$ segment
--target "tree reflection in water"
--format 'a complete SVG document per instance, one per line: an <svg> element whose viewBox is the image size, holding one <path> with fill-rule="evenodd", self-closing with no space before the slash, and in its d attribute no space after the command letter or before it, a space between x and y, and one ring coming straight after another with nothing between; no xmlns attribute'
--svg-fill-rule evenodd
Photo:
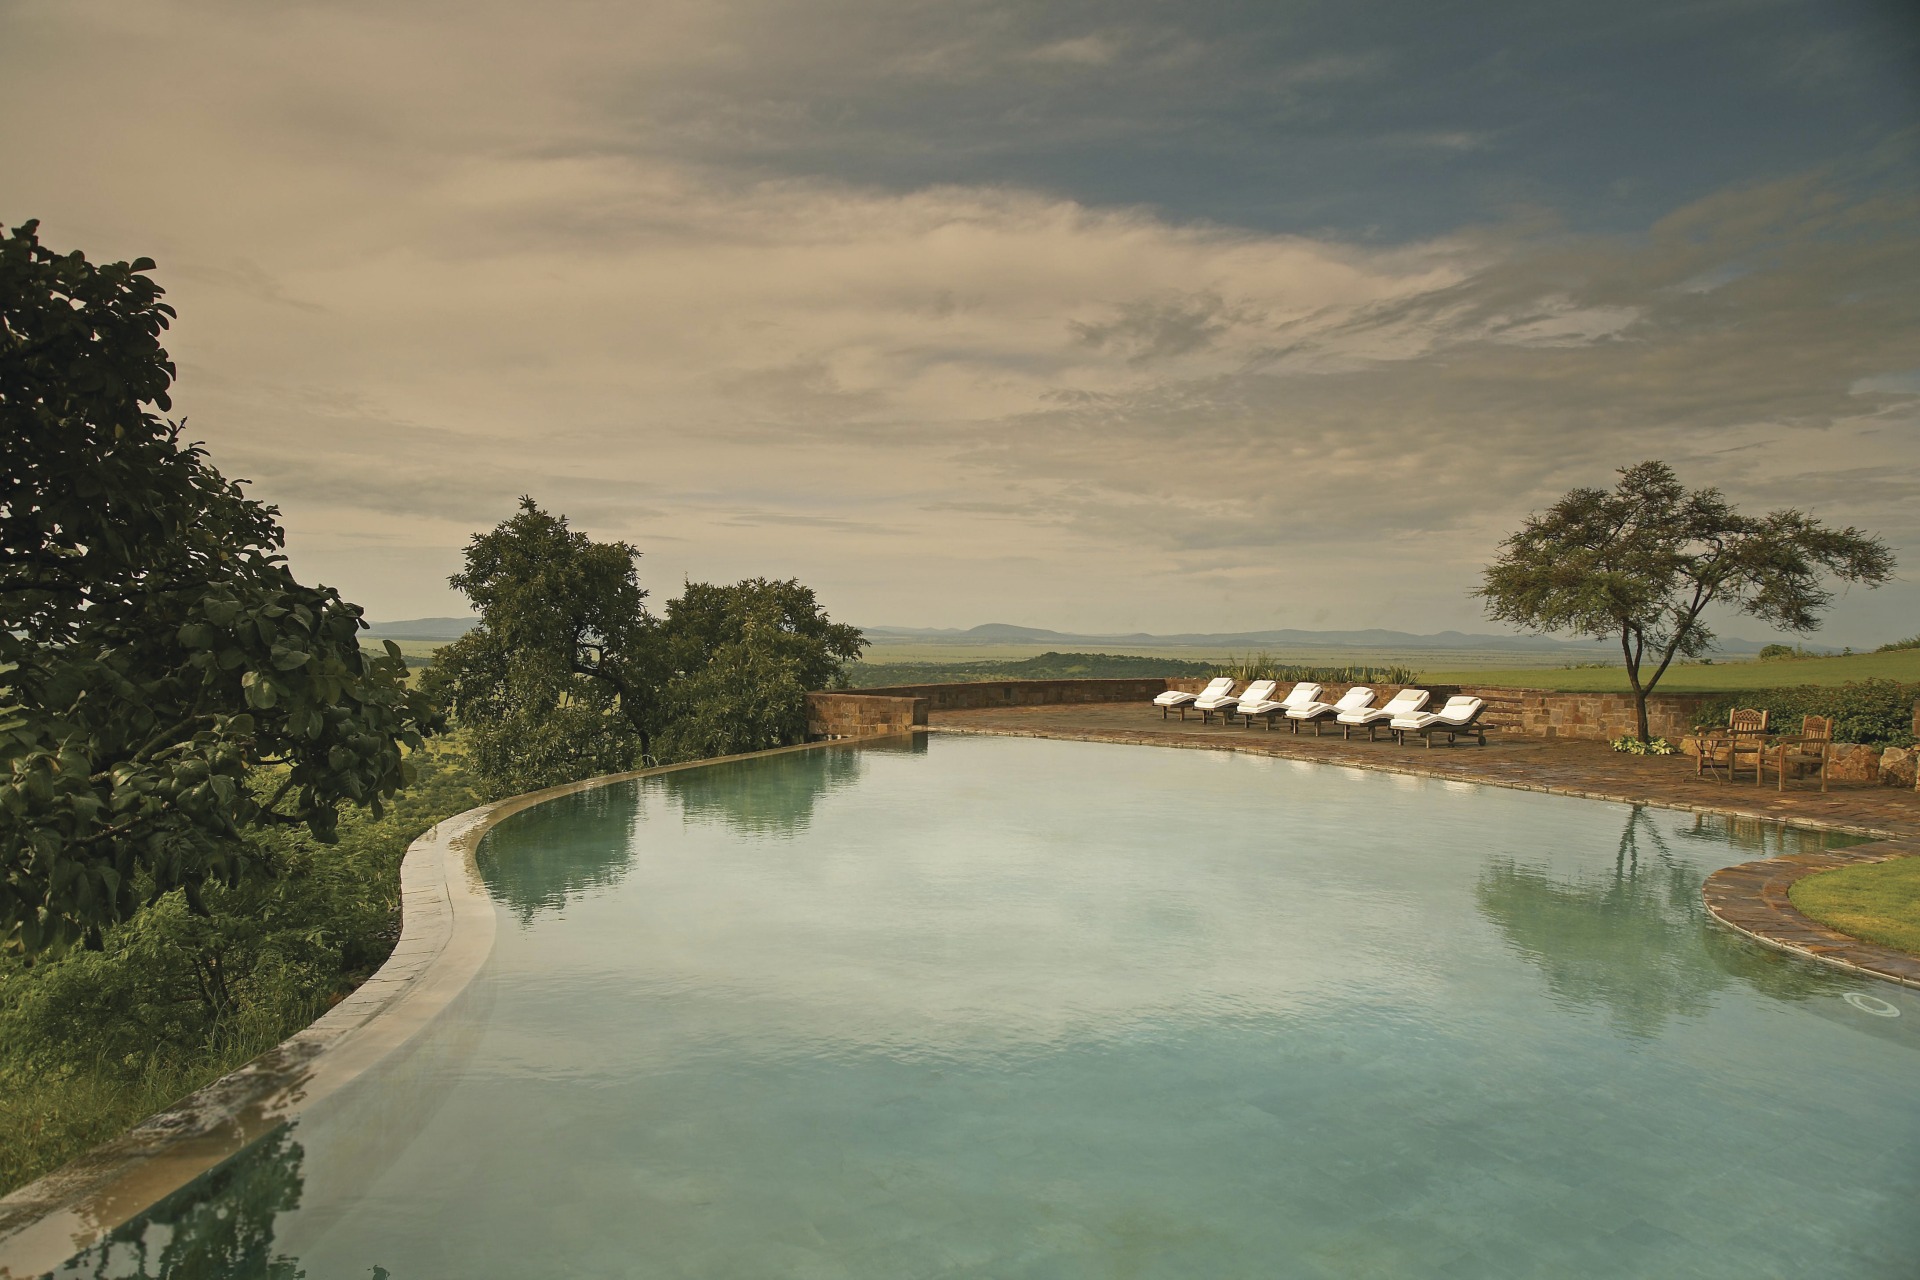
<svg viewBox="0 0 1920 1280"><path fill-rule="evenodd" d="M301 1280L306 1275L295 1260L273 1252L276 1216L300 1207L302 1147L292 1139L292 1127L284 1127L245 1152L163 1200L51 1274L59 1280Z"/></svg>
<svg viewBox="0 0 1920 1280"><path fill-rule="evenodd" d="M637 783L599 787L550 800L505 819L497 830L512 827L515 853L508 859L494 858L491 834L482 843L475 859L492 896L526 923L542 910L557 910L590 891L616 884L625 874L632 855L628 840L609 837L607 832L628 830L642 815L642 803Z"/></svg>
<svg viewBox="0 0 1920 1280"><path fill-rule="evenodd" d="M792 837L806 830L818 801L829 793L855 785L864 770L863 758L869 753L925 754L926 735L916 734L908 738L888 739L852 746L832 746L662 775L655 780L660 789L675 799L687 821L720 822L744 835Z"/></svg>
<svg viewBox="0 0 1920 1280"><path fill-rule="evenodd" d="M1544 867L1501 858L1487 865L1475 887L1481 913L1501 929L1509 944L1540 970L1554 999L1567 1005L1603 1008L1615 1029L1633 1038L1653 1038L1672 1017L1698 1018L1712 1007L1714 995L1736 980L1772 997L1797 1000L1842 989L1845 980L1754 944L1711 921L1701 900L1702 868L1675 855L1646 807L1634 806L1624 826L1611 871L1568 879L1554 876ZM1706 837L1710 829L1698 823L1688 835Z"/></svg>
<svg viewBox="0 0 1920 1280"><path fill-rule="evenodd" d="M491 839L482 843L477 860L492 895L525 923L542 911L557 910L588 893L618 883L631 864L634 844L623 835L646 820L649 800L669 796L688 822L719 822L744 835L790 837L805 830L821 797L858 782L867 752L924 754L925 735L902 738L792 752L668 773L630 784L606 786L557 798L506 819L514 831L515 854L506 860L493 857Z"/></svg>

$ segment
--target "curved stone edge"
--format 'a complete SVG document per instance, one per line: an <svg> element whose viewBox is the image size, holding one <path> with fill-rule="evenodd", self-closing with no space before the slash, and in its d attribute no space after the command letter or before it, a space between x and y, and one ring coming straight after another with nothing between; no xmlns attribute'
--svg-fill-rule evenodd
<svg viewBox="0 0 1920 1280"><path fill-rule="evenodd" d="M322 1017L265 1053L67 1164L0 1199L0 1280L26 1280L52 1271L175 1191L298 1117L301 1112L343 1088L417 1035L465 989L492 951L497 915L473 859L483 838L499 822L530 807L567 795L655 775L795 752L857 745L862 739L807 744L619 773L548 788L476 807L437 824L410 844L401 866L402 933L385 965Z"/></svg>
<svg viewBox="0 0 1920 1280"><path fill-rule="evenodd" d="M1807 876L1848 866L1873 864L1903 857L1920 856L1920 840L1885 840L1846 849L1784 856L1726 867L1712 873L1703 885L1702 896L1709 913L1722 924L1766 946L1859 974L1920 989L1920 957L1840 933L1811 919L1792 905L1789 894L1792 884Z"/></svg>

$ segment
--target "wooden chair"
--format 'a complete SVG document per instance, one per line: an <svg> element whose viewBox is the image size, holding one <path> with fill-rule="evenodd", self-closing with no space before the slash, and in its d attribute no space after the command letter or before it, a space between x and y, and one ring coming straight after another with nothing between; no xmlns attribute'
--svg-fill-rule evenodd
<svg viewBox="0 0 1920 1280"><path fill-rule="evenodd" d="M1777 773L1779 790L1783 791L1789 770L1818 770L1822 793L1828 790L1826 764L1830 760L1835 721L1830 717L1807 715L1803 718L1802 735L1778 739L1767 748Z"/></svg>
<svg viewBox="0 0 1920 1280"><path fill-rule="evenodd" d="M1730 711L1727 729L1700 738L1700 751L1696 759L1696 777L1706 773L1719 779L1721 765L1726 768L1725 780L1730 783L1735 781L1742 756L1748 758L1754 771L1756 786L1760 785L1770 713L1767 709L1738 708Z"/></svg>

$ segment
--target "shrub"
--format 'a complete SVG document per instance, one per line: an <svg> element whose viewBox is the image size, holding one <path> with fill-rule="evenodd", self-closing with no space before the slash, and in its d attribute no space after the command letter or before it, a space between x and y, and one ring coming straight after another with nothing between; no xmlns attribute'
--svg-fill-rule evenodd
<svg viewBox="0 0 1920 1280"><path fill-rule="evenodd" d="M304 829L274 829L251 836L257 855L273 862L275 877L205 890L205 916L190 909L181 890L169 891L105 933L102 948L31 963L0 955L0 1193L25 1182L267 1049L309 1022L382 965L398 936L400 895L398 869L408 844L431 824L477 803L468 763L455 740L439 739L412 756L417 778L377 818L362 808L341 814L337 844L323 845Z"/></svg>
<svg viewBox="0 0 1920 1280"><path fill-rule="evenodd" d="M1614 751L1629 754L1663 756L1676 754L1677 748L1663 738L1656 738L1649 741L1644 741L1631 735L1627 735L1611 740L1610 745Z"/></svg>
<svg viewBox="0 0 1920 1280"><path fill-rule="evenodd" d="M1383 666L1359 665L1319 666L1279 663L1268 653L1263 652L1242 658L1230 656L1227 662L1216 667L1213 673L1220 676L1231 676L1237 680L1273 679L1279 681L1311 681L1323 683L1362 684L1374 683L1404 685L1416 682L1417 673L1412 669L1395 665Z"/></svg>
<svg viewBox="0 0 1920 1280"><path fill-rule="evenodd" d="M1803 686L1729 693L1707 700L1696 713L1694 723L1697 728L1724 728L1729 712L1736 707L1754 707L1770 711L1772 730L1786 733L1798 729L1802 717L1809 714L1834 717L1835 740L1879 746L1911 746L1914 702L1920 695L1920 684L1873 679L1832 686Z"/></svg>
<svg viewBox="0 0 1920 1280"><path fill-rule="evenodd" d="M1880 646L1876 651L1880 653L1920 649L1920 634L1913 637Z"/></svg>

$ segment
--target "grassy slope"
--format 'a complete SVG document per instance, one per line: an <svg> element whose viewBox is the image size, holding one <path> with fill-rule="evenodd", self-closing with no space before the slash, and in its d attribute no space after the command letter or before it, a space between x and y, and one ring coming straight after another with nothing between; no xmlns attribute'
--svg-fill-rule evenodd
<svg viewBox="0 0 1920 1280"><path fill-rule="evenodd" d="M1658 683L1657 692L1713 692L1812 685L1835 685L1872 678L1909 682L1920 681L1920 649L1784 661L1721 663L1675 667ZM1488 684L1577 692L1630 692L1624 668L1561 668L1468 669L1435 667L1422 669L1421 680L1436 684Z"/></svg>
<svg viewBox="0 0 1920 1280"><path fill-rule="evenodd" d="M266 991L228 1027L199 1028L190 1021L164 1021L172 1033L146 1037L138 1052L127 1052L154 1008L130 972L151 966L153 953L112 954L124 938L109 934L107 954L87 953L30 967L0 956L0 1194L27 1183L239 1066L304 1026L335 998L359 983L391 948L400 861L408 844L435 822L478 803L456 740L434 742L419 785L402 794L379 821L362 809L343 810L337 846L312 846L315 857L338 860L363 908L353 917L366 936L333 940L328 953L361 953L366 959L349 971L307 968L273 977L273 955L290 948L284 935L252 939L230 963L264 960ZM60 986L79 993L86 1016L28 1021L30 1006ZM321 886L286 885L286 893L319 892ZM313 908L328 915L338 903L322 899Z"/></svg>
<svg viewBox="0 0 1920 1280"><path fill-rule="evenodd" d="M1846 868L1807 877L1794 884L1789 893L1795 907L1819 922L1843 933L1920 955L1920 857L1908 857L1877 864Z"/></svg>

